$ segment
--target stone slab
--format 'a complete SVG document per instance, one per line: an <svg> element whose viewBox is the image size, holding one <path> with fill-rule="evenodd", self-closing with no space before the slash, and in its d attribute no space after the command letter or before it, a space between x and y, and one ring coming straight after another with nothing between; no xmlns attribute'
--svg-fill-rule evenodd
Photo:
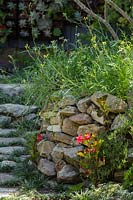
<svg viewBox="0 0 133 200"><path fill-rule="evenodd" d="M20 146L10 146L6 147L0 147L0 154L4 154L2 155L6 154L10 155L11 154L15 151L22 151L22 152L26 149L24 147Z"/></svg>

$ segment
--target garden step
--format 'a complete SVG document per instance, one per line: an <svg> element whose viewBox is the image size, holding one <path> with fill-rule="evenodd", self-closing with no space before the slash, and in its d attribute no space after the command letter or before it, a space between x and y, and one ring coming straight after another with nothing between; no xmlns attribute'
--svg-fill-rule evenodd
<svg viewBox="0 0 133 200"><path fill-rule="evenodd" d="M0 84L0 92L8 96L12 97L20 95L23 93L26 86L27 85L21 84Z"/></svg>
<svg viewBox="0 0 133 200"><path fill-rule="evenodd" d="M9 103L7 104L1 104L0 107L0 113L3 114L10 115L17 118L17 117L21 117L30 113L36 113L37 111L37 107L35 106L28 106L20 104L15 104Z"/></svg>
<svg viewBox="0 0 133 200"><path fill-rule="evenodd" d="M3 168L14 168L15 167L17 163L13 161L5 160L4 160L0 162L0 167Z"/></svg>
<svg viewBox="0 0 133 200"><path fill-rule="evenodd" d="M0 137L7 137L13 134L16 134L17 135L18 130L16 129L1 129L0 127Z"/></svg>
<svg viewBox="0 0 133 200"><path fill-rule="evenodd" d="M24 145L26 142L27 141L23 138L18 137L14 137L8 138L0 137L0 146L4 146L5 144L5 146L10 145L8 146L15 144L19 144Z"/></svg>
<svg viewBox="0 0 133 200"><path fill-rule="evenodd" d="M20 146L9 146L7 147L0 147L0 154L8 154L9 155L13 153L15 151L20 152L24 153L22 152L26 149L24 147Z"/></svg>
<svg viewBox="0 0 133 200"><path fill-rule="evenodd" d="M12 194L18 191L18 188L17 187L15 188L4 187L0 187L0 198L5 197L7 197Z"/></svg>
<svg viewBox="0 0 133 200"><path fill-rule="evenodd" d="M3 184L8 185L10 185L16 183L17 183L17 178L13 175L9 173L0 173L0 185L5 185Z"/></svg>
<svg viewBox="0 0 133 200"><path fill-rule="evenodd" d="M7 160L9 159L9 155L6 155L0 154L0 161Z"/></svg>

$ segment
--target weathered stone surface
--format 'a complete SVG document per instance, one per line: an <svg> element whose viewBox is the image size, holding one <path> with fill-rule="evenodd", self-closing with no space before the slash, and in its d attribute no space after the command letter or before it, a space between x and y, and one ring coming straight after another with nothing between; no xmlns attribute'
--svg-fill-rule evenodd
<svg viewBox="0 0 133 200"><path fill-rule="evenodd" d="M26 121L30 121L28 122L32 121L31 122L35 119L36 119L36 114L35 113L32 113L27 115L24 117L25 122Z"/></svg>
<svg viewBox="0 0 133 200"><path fill-rule="evenodd" d="M7 160L8 160L10 155L4 155L6 154L2 155L4 154L0 154L0 161Z"/></svg>
<svg viewBox="0 0 133 200"><path fill-rule="evenodd" d="M56 174L55 166L54 162L50 161L46 159L40 159L39 163L38 164L38 168L44 175L49 176L55 176Z"/></svg>
<svg viewBox="0 0 133 200"><path fill-rule="evenodd" d="M133 109L133 90L131 91L129 91L127 95L127 100L129 109Z"/></svg>
<svg viewBox="0 0 133 200"><path fill-rule="evenodd" d="M112 125L111 126L111 130L113 130L124 127L128 122L128 117L127 116L123 114L118 114L120 115L117 115L113 121Z"/></svg>
<svg viewBox="0 0 133 200"><path fill-rule="evenodd" d="M9 197L9 196L14 194L14 193L18 191L18 188L17 187L13 188L9 187L11 188L7 187L8 188L4 187L1 187L0 190L0 198L5 197Z"/></svg>
<svg viewBox="0 0 133 200"><path fill-rule="evenodd" d="M41 126L41 130L43 131L47 131L47 129L50 124L46 121L42 121Z"/></svg>
<svg viewBox="0 0 133 200"><path fill-rule="evenodd" d="M79 127L77 133L78 135L86 133L86 132L97 133L103 132L105 130L104 126L100 126L93 124L87 124L89 125L84 125Z"/></svg>
<svg viewBox="0 0 133 200"><path fill-rule="evenodd" d="M60 110L60 114L64 116L68 116L68 117L73 115L77 113L78 111L76 107L72 106L68 106L64 108L65 109Z"/></svg>
<svg viewBox="0 0 133 200"><path fill-rule="evenodd" d="M79 180L79 174L78 170L76 170L73 166L69 165L65 165L59 172L58 170L57 176L57 180L61 182L70 183L75 183L75 181Z"/></svg>
<svg viewBox="0 0 133 200"><path fill-rule="evenodd" d="M67 134L72 136L76 136L77 134L78 126L80 126L70 120L69 118L65 118L63 121L62 131L65 133L67 133Z"/></svg>
<svg viewBox="0 0 133 200"><path fill-rule="evenodd" d="M25 148L21 146L9 146L7 147L0 147L0 154L11 154L15 151L22 151L23 152Z"/></svg>
<svg viewBox="0 0 133 200"><path fill-rule="evenodd" d="M54 132L61 132L61 128L60 125L51 125L47 127L47 131Z"/></svg>
<svg viewBox="0 0 133 200"><path fill-rule="evenodd" d="M86 97L78 101L77 106L79 110L79 111L85 113L83 112L87 112L88 107L91 101L90 102L90 97Z"/></svg>
<svg viewBox="0 0 133 200"><path fill-rule="evenodd" d="M60 143L56 145L53 150L51 154L52 158L53 161L56 162L63 159L64 153L64 147L67 145Z"/></svg>
<svg viewBox="0 0 133 200"><path fill-rule="evenodd" d="M66 164L67 163L63 160L58 160L55 165L56 172L61 171L59 170L63 170L62 169Z"/></svg>
<svg viewBox="0 0 133 200"><path fill-rule="evenodd" d="M105 104L106 104L109 111L113 113L122 113L126 111L127 107L128 107L126 102L121 99L117 97L106 93L97 92L95 93L91 96L91 101L99 107L101 108L100 104L99 104L98 100L104 100Z"/></svg>
<svg viewBox="0 0 133 200"><path fill-rule="evenodd" d="M14 181L18 180L16 178L16 177L10 174L6 173L0 173L0 184L4 184Z"/></svg>
<svg viewBox="0 0 133 200"><path fill-rule="evenodd" d="M6 145L7 146L8 145L20 143L18 144L22 143L20 144L25 144L26 142L26 140L24 138L16 137L9 138L8 136L8 138L0 137L0 145Z"/></svg>
<svg viewBox="0 0 133 200"><path fill-rule="evenodd" d="M114 180L118 182L121 182L122 184L124 177L124 175L125 171L118 171L114 173Z"/></svg>
<svg viewBox="0 0 133 200"><path fill-rule="evenodd" d="M47 133L47 136L48 140L53 141L59 142L71 145L72 143L72 137L66 134L62 133Z"/></svg>
<svg viewBox="0 0 133 200"><path fill-rule="evenodd" d="M56 116L50 118L50 124L53 125L60 125L61 122L61 118L59 113L57 113Z"/></svg>
<svg viewBox="0 0 133 200"><path fill-rule="evenodd" d="M133 148L129 148L128 151L128 163L131 164L133 163Z"/></svg>
<svg viewBox="0 0 133 200"><path fill-rule="evenodd" d="M0 92L7 95L11 97L21 95L23 92L26 86L21 84L0 84Z"/></svg>
<svg viewBox="0 0 133 200"><path fill-rule="evenodd" d="M7 160L3 160L5 161L0 162L0 166L3 167L8 167L12 168L16 166L16 162Z"/></svg>
<svg viewBox="0 0 133 200"><path fill-rule="evenodd" d="M1 129L0 127L0 137L6 137L12 135L13 133L17 133L17 129Z"/></svg>
<svg viewBox="0 0 133 200"><path fill-rule="evenodd" d="M95 105L91 103L86 112L87 112L90 116L92 111L97 109Z"/></svg>
<svg viewBox="0 0 133 200"><path fill-rule="evenodd" d="M97 112L98 111L92 110L91 115L92 119L99 123L103 125L105 124L104 117L104 116L99 117Z"/></svg>
<svg viewBox="0 0 133 200"><path fill-rule="evenodd" d="M9 114L13 116L14 117L20 117L26 115L30 113L36 112L37 111L37 107L35 106L28 106L17 104L1 104L0 107L0 113L7 114Z"/></svg>
<svg viewBox="0 0 133 200"><path fill-rule="evenodd" d="M70 95L66 95L68 96L64 96L61 100L60 102L59 100L58 106L61 108L63 108L67 106L75 105L76 104L76 100L74 96Z"/></svg>
<svg viewBox="0 0 133 200"><path fill-rule="evenodd" d="M91 123L92 121L91 117L87 114L81 113L79 114L77 114L70 117L69 118L71 121L76 123L80 125L83 125Z"/></svg>
<svg viewBox="0 0 133 200"><path fill-rule="evenodd" d="M49 159L51 158L51 154L53 150L53 149L55 146L55 144L53 142L49 141L40 141L37 145L37 149L40 154L40 156L45 157Z"/></svg>
<svg viewBox="0 0 133 200"><path fill-rule="evenodd" d="M51 117L55 117L57 113L58 112L52 111L45 111L47 112L43 112L41 115L41 118L44 120L50 120Z"/></svg>
<svg viewBox="0 0 133 200"><path fill-rule="evenodd" d="M67 162L68 163L76 167L78 166L78 162L77 155L78 152L83 150L83 146L78 146L76 147L68 148L64 148L64 158Z"/></svg>
<svg viewBox="0 0 133 200"><path fill-rule="evenodd" d="M2 115L0 117L0 128L3 128L8 127L11 121L11 117L6 116Z"/></svg>

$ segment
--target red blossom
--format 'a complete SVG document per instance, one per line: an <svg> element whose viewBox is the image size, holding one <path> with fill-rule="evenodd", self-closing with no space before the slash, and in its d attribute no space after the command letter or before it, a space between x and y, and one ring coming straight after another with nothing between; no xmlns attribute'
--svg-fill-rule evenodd
<svg viewBox="0 0 133 200"><path fill-rule="evenodd" d="M38 135L37 133L37 140L35 141L40 142L42 139L43 141L43 135L39 133Z"/></svg>
<svg viewBox="0 0 133 200"><path fill-rule="evenodd" d="M84 139L85 140L90 140L91 136L91 133L89 132L85 134Z"/></svg>
<svg viewBox="0 0 133 200"><path fill-rule="evenodd" d="M76 137L76 140L78 144L82 143L84 138L83 135L80 135Z"/></svg>

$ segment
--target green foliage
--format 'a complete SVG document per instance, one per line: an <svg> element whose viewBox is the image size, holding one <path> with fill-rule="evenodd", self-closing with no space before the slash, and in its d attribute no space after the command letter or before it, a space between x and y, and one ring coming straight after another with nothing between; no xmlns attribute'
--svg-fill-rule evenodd
<svg viewBox="0 0 133 200"><path fill-rule="evenodd" d="M65 93L72 93L76 96L80 96L84 95L91 94L96 91L107 92L113 94L122 98L122 99L126 99L127 91L133 87L132 81L133 79L133 53L132 55L133 46L130 41L117 41L117 42L98 40L94 35L91 40L89 45L82 45L78 40L74 50L67 52L63 48L59 49L56 42L52 42L51 46L47 47L44 46L31 49L28 46L27 49L32 58L34 62L33 66L30 70L32 78L33 88L30 88L29 98L37 101L33 103L40 105L44 105L45 101L51 98L51 95L55 92L60 93L65 91ZM34 57L32 56L34 51Z"/></svg>
<svg viewBox="0 0 133 200"><path fill-rule="evenodd" d="M132 166L125 172L124 177L124 188L129 189L131 191L133 191L133 163Z"/></svg>

